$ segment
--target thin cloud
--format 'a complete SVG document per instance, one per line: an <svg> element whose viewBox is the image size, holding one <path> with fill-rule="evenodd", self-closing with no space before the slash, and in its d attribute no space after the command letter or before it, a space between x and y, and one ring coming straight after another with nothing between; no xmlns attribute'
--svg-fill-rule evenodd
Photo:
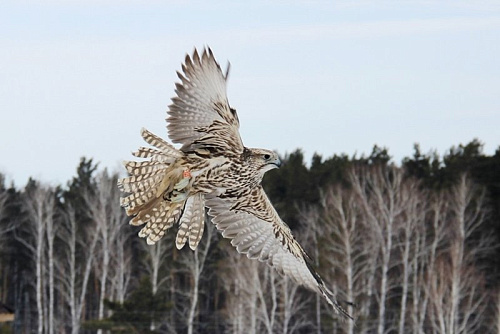
<svg viewBox="0 0 500 334"><path fill-rule="evenodd" d="M272 42L278 41L282 42L289 40L294 42L312 40L344 39L353 38L370 38L438 33L445 33L452 32L489 30L500 29L500 17L488 17L486 18L450 18L428 19L396 20L392 20L365 22L344 22L325 24L285 26L270 26L263 28L237 30L220 32L221 37L233 40L238 39L243 41L254 40L261 42L263 39Z"/></svg>

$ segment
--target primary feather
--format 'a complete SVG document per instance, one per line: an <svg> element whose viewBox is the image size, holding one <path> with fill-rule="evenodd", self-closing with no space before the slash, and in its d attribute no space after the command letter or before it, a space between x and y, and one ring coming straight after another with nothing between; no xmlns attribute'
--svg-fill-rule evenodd
<svg viewBox="0 0 500 334"><path fill-rule="evenodd" d="M140 133L151 148L142 147L132 155L147 160L124 162L129 176L118 181L119 188L128 195L122 196L121 203L132 218L131 225L145 225L138 234L147 239L148 244L153 244L163 237L167 230L175 224L179 224L175 245L180 250L187 242L191 249L195 250L203 234L206 208L214 223L225 238L231 239L231 243L239 253L266 263L298 283L321 295L337 312L350 317L334 298L312 266L306 253L293 236L288 226L282 221L260 185L263 177L266 172L281 165L277 154L269 150L248 148L243 145L239 133L239 121L236 111L229 105L226 94L227 75L223 74L210 49L205 49L201 55L195 50L192 56L187 56L182 67L182 73L178 73L181 83L176 84L176 95L169 106L167 122L168 135L173 142L181 145L179 150L159 137L144 129Z"/></svg>

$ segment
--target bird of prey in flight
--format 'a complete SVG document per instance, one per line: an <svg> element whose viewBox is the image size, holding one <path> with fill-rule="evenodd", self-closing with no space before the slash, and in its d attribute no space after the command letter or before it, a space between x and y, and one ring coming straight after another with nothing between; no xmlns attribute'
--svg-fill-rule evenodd
<svg viewBox="0 0 500 334"><path fill-rule="evenodd" d="M157 242L173 224L178 224L176 247L180 250L187 242L194 251L202 238L205 221L205 208L222 236L229 239L238 252L244 254L249 258L265 262L282 274L322 296L339 313L350 318L349 314L341 307L311 264L311 260L294 237L289 227L279 216L261 186L262 178L267 171L280 167L280 159L275 152L265 149L245 147L240 137L238 116L235 109L231 108L226 95L226 84L228 72L223 73L211 50L206 48L201 54L196 49L192 56L187 55L181 71L177 73L180 80L176 85L175 93L168 111L167 126L170 141L181 145L179 149L144 128L140 134L151 147L140 147L133 155L144 160L124 162L129 176L118 181L119 188L126 194L121 198L121 204L126 210L127 215L132 216L131 225L145 225L138 234L150 244Z"/></svg>

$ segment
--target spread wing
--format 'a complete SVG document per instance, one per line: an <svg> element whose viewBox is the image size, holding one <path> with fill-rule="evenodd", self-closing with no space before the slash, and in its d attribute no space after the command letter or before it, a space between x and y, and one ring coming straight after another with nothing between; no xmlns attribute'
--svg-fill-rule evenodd
<svg viewBox="0 0 500 334"><path fill-rule="evenodd" d="M238 198L222 198L214 196L208 197L206 204L209 209L209 215L213 217L212 221L225 238L232 239L231 243L239 253L246 254L248 258L265 262L283 275L290 277L296 282L324 296L328 303L333 306L336 311L352 319L348 313L338 304L333 295L326 287L322 279L312 267L309 258L303 249L293 236L290 229L281 219L267 197L261 186L257 186L248 195Z"/></svg>
<svg viewBox="0 0 500 334"><path fill-rule="evenodd" d="M239 133L239 121L236 111L230 107L227 99L226 90L227 75L223 74L210 49L205 49L200 57L196 49L191 58L188 54L182 67L182 73L177 72L181 82L176 84L176 97L172 98L172 103L169 107L167 122L167 127L169 136L173 142L182 144L181 150L185 152L194 151L201 153L238 154L243 153L243 145Z"/></svg>

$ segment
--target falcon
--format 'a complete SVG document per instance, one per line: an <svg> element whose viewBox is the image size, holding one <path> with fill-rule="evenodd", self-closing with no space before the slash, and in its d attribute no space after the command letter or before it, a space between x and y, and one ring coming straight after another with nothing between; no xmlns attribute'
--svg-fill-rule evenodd
<svg viewBox="0 0 500 334"><path fill-rule="evenodd" d="M229 67L224 74L209 48L200 53L195 49L191 57L187 54L181 72L177 72L180 82L176 84L176 95L168 109L167 128L171 141L181 145L179 149L145 129L141 129L141 135L151 147L140 147L133 155L144 160L123 162L130 176L118 180L119 189L125 193L120 201L133 225L145 225L139 232L140 237L146 238L148 244L153 244L162 238L168 229L177 223L176 247L181 250L187 242L192 250L196 248L203 234L206 208L212 221L225 238L231 239L231 243L239 253L268 264L281 274L289 277L296 282L323 296L336 312L352 319L336 300L321 278L311 265L312 261L293 236L291 230L279 216L261 186L262 178L267 171L280 167L280 159L275 152L265 149L244 147L239 132L239 120L235 109L230 107L226 94L226 84Z"/></svg>

